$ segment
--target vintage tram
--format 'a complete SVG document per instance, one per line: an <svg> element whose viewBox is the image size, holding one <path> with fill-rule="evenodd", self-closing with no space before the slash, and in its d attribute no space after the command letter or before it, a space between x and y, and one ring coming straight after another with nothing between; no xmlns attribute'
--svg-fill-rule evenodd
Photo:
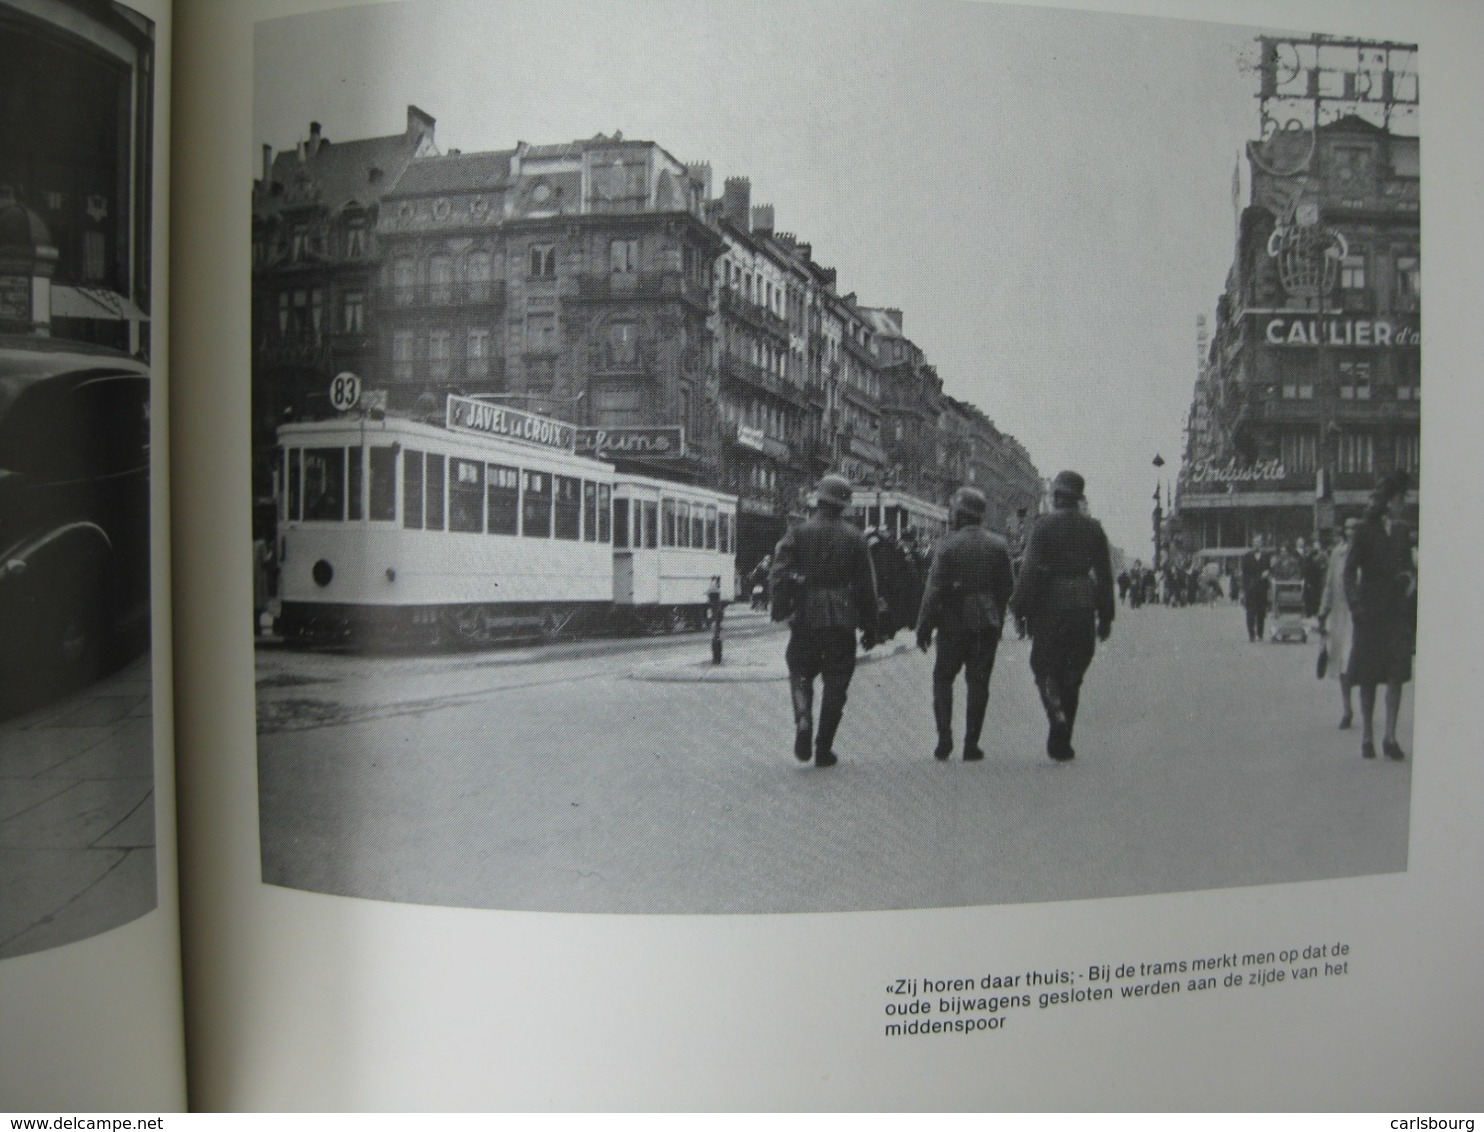
<svg viewBox="0 0 1484 1132"><path fill-rule="evenodd" d="M575 454L573 425L503 406L450 394L443 423L397 417L351 417L283 425L279 431L279 556L282 635L290 642L371 648L484 646L506 641L699 627L704 623L708 588L714 578L731 579L736 499L704 488L617 473L612 464Z"/></svg>

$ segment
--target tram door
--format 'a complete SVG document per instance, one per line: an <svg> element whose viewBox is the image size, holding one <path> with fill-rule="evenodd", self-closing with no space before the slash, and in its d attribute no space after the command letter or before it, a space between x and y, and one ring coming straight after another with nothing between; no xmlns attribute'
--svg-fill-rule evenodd
<svg viewBox="0 0 1484 1132"><path fill-rule="evenodd" d="M630 512L630 500L626 498L615 498L613 502L614 541L613 570L613 599L616 604L631 605L634 601L634 559Z"/></svg>

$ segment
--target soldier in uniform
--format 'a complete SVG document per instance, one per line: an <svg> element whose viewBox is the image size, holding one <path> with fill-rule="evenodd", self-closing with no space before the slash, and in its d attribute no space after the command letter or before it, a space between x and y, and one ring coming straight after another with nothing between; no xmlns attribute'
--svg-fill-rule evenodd
<svg viewBox="0 0 1484 1132"><path fill-rule="evenodd" d="M953 529L935 548L915 631L918 647L925 653L937 629L937 650L933 673L933 709L938 739L933 756L944 761L952 754L953 687L959 671L964 669L967 686L964 761L977 761L984 757L978 745L987 708L989 682L1003 626L1005 608L1014 587L1007 541L982 527L988 504L983 493L967 486L955 492L948 505Z"/></svg>
<svg viewBox="0 0 1484 1132"><path fill-rule="evenodd" d="M1064 470L1052 480L1052 512L1042 517L1032 529L1020 578L1010 602L1011 610L1028 618L1032 640L1030 662L1049 722L1047 754L1056 761L1070 761L1075 754L1071 741L1078 708L1081 682L1095 652L1095 639L1106 641L1111 631L1115 605L1109 546L1101 524L1080 512L1085 485L1082 475Z"/></svg>
<svg viewBox="0 0 1484 1132"><path fill-rule="evenodd" d="M825 475L816 487L817 509L812 517L787 532L774 551L771 578L775 620L787 616L791 629L786 655L796 730L794 754L803 763L812 759L819 768L833 766L838 760L832 748L855 667L856 631L860 630L862 647L868 650L877 642L878 595L865 535L841 517L853 494L849 481L838 475ZM818 732L814 733L812 713L814 678L823 676Z"/></svg>

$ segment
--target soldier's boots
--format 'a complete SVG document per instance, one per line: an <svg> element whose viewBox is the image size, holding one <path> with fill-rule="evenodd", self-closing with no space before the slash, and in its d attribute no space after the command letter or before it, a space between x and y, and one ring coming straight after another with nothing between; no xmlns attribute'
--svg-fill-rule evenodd
<svg viewBox="0 0 1484 1132"><path fill-rule="evenodd" d="M835 765L838 760L832 749L833 739L840 723L840 714L822 710L814 748L814 764L819 767L829 767Z"/></svg>
<svg viewBox="0 0 1484 1132"><path fill-rule="evenodd" d="M954 746L951 723L952 717L952 685L945 687L939 682L935 681L933 687L933 710L937 734L937 744L933 753L936 760L945 761L951 756Z"/></svg>
<svg viewBox="0 0 1484 1132"><path fill-rule="evenodd" d="M1069 761L1076 755L1071 745L1072 724L1069 704L1057 682L1050 677L1037 682L1050 725L1047 742L1047 754L1056 761Z"/></svg>
<svg viewBox="0 0 1484 1132"><path fill-rule="evenodd" d="M963 757L964 761L981 761L984 757L984 753L978 745L988 705L987 687L982 693L971 687L967 695L965 739Z"/></svg>
<svg viewBox="0 0 1484 1132"><path fill-rule="evenodd" d="M790 689L796 732L794 747L795 757L801 762L810 762L811 755L813 726L812 713L813 681L794 675L790 679Z"/></svg>

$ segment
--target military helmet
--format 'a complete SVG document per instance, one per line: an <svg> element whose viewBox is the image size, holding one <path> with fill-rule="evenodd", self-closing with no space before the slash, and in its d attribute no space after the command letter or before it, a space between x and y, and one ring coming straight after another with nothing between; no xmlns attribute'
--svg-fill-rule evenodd
<svg viewBox="0 0 1484 1132"><path fill-rule="evenodd" d="M1051 491L1054 496L1061 495L1076 501L1085 498L1085 482L1083 476L1073 471L1065 470L1058 473L1051 483Z"/></svg>
<svg viewBox="0 0 1484 1132"><path fill-rule="evenodd" d="M827 474L816 484L815 493L819 502L844 508L850 505L852 497L852 486L848 480L837 474Z"/></svg>
<svg viewBox="0 0 1484 1132"><path fill-rule="evenodd" d="M987 512L987 500L984 494L977 489L965 486L956 490L948 503L951 516L968 518L981 523Z"/></svg>

